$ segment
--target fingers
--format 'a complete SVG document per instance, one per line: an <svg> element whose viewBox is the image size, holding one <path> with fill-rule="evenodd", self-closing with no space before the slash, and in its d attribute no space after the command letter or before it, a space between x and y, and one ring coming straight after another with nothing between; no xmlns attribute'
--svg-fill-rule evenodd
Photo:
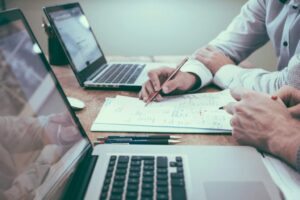
<svg viewBox="0 0 300 200"><path fill-rule="evenodd" d="M235 88L231 88L230 91L230 92L232 96L235 100L239 101L241 100L243 96L245 96L246 93L250 91L244 88L238 87Z"/></svg>
<svg viewBox="0 0 300 200"><path fill-rule="evenodd" d="M148 74L148 76L152 84L155 91L158 91L159 90L161 85L159 77L160 73L160 71L149 71Z"/></svg>
<svg viewBox="0 0 300 200"><path fill-rule="evenodd" d="M150 93L149 95L146 89L146 85L150 83L149 82L148 80L142 87L142 88L139 94L139 99L142 100L146 101L149 97Z"/></svg>
<svg viewBox="0 0 300 200"><path fill-rule="evenodd" d="M288 109L289 111L294 118L300 119L300 104L297 105L289 108Z"/></svg>
<svg viewBox="0 0 300 200"><path fill-rule="evenodd" d="M155 92L155 90L151 81L150 80L146 82L143 86L139 94L139 99L142 100L146 102L151 94ZM159 94L158 94L155 99L157 101L162 101L163 99L163 97Z"/></svg>
<svg viewBox="0 0 300 200"><path fill-rule="evenodd" d="M300 103L300 91L297 89L290 86L283 86L279 91L274 94L275 95L279 97L285 104L286 106L291 107L296 105Z"/></svg>
<svg viewBox="0 0 300 200"><path fill-rule="evenodd" d="M175 78L175 79L169 81L164 84L162 89L165 94L168 94L172 92L177 89L179 85L179 81Z"/></svg>
<svg viewBox="0 0 300 200"><path fill-rule="evenodd" d="M233 102L229 103L228 104L224 106L224 110L230 114L233 115L234 113L234 109L235 103Z"/></svg>

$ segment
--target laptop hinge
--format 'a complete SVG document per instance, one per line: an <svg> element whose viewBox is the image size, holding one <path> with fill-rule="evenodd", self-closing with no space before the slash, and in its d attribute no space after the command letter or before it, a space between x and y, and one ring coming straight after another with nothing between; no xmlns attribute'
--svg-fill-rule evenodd
<svg viewBox="0 0 300 200"><path fill-rule="evenodd" d="M64 199L70 199L75 200L84 199L85 194L95 167L97 160L98 156L92 156L92 151L89 151L89 152L85 158L84 158L76 169L75 173L73 174L71 182L63 198Z"/></svg>

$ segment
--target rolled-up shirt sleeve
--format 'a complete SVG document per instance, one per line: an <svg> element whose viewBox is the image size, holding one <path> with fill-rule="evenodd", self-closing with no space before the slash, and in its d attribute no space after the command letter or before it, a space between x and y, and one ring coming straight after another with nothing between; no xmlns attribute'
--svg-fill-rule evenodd
<svg viewBox="0 0 300 200"><path fill-rule="evenodd" d="M220 33L217 38L210 42L210 45L214 46L219 49L225 54L238 64L246 58L253 52L257 49L265 44L269 39L265 22L266 13L266 9L265 0L249 0L242 8L240 13L231 23L226 30Z"/></svg>
<svg viewBox="0 0 300 200"><path fill-rule="evenodd" d="M271 72L263 69L247 69L234 65L227 65L221 68L215 75L213 81L215 84L224 89L229 88L238 87L242 87L253 90L268 93L272 93L278 90L285 85L289 85L294 87L300 90L300 54L297 54L292 57L287 67L280 71Z"/></svg>
<svg viewBox="0 0 300 200"><path fill-rule="evenodd" d="M194 55L192 56L191 56L186 64L182 67L181 71L186 72L192 73L200 78L201 82L201 83L197 89L196 87L193 91L189 91L192 92L196 91L199 89L207 85L212 82L213 78L212 74L209 69L206 68L205 65L194 59Z"/></svg>

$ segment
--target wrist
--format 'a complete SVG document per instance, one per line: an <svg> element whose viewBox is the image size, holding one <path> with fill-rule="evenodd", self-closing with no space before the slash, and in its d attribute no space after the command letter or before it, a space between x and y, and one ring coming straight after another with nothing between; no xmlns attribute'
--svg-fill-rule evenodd
<svg viewBox="0 0 300 200"><path fill-rule="evenodd" d="M285 121L283 122L285 123L279 123L283 126L281 126L272 134L272 138L269 139L268 144L268 151L272 154L279 157L281 159L285 161L295 168L300 167L298 166L297 165L297 157L300 145L300 136L299 129L300 131L299 121L298 121L294 119L290 119Z"/></svg>
<svg viewBox="0 0 300 200"><path fill-rule="evenodd" d="M201 87L201 82L202 84L200 77L195 74L191 72L188 72L191 76L192 81L190 82L192 83L189 89L188 90L188 91L192 91L197 89Z"/></svg>

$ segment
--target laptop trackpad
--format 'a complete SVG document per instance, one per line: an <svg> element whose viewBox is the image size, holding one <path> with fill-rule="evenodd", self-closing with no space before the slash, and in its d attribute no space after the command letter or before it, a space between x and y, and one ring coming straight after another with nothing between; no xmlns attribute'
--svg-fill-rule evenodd
<svg viewBox="0 0 300 200"><path fill-rule="evenodd" d="M261 182L205 182L204 185L205 190L207 199L210 200L222 200L226 199L235 200L269 200L270 198L266 189L265 188L264 184Z"/></svg>

